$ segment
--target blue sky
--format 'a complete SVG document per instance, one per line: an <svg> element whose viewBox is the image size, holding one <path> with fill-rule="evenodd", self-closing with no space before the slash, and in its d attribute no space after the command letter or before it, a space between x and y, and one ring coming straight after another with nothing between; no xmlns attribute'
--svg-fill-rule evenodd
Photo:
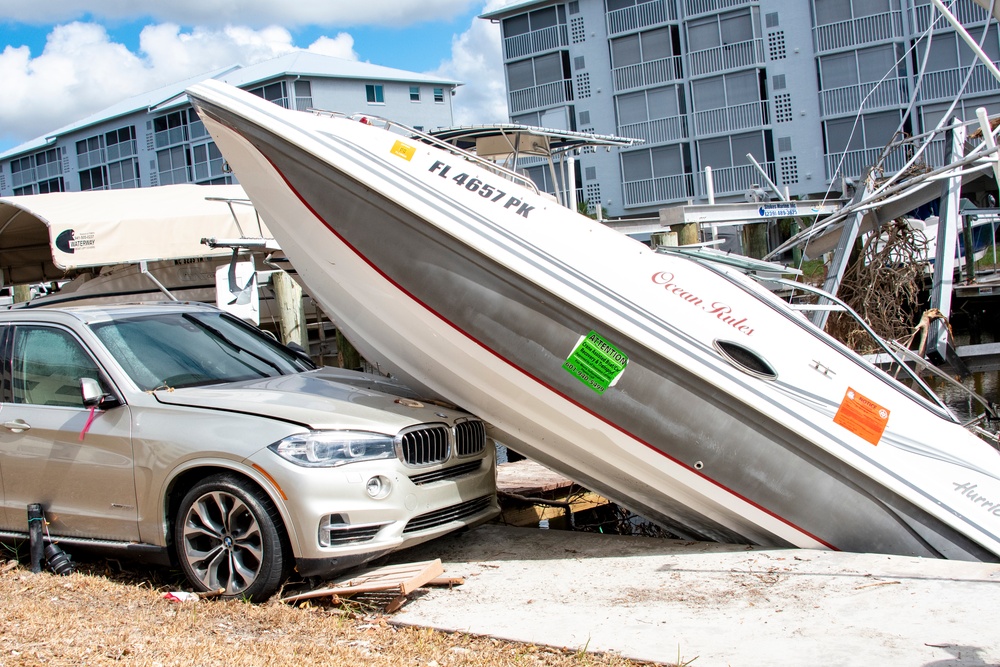
<svg viewBox="0 0 1000 667"><path fill-rule="evenodd" d="M0 152L95 112L129 96L233 63L253 64L299 48L390 67L448 77L465 83L453 99L457 124L506 121L498 26L477 18L484 10L507 4L511 0L328 0L324 3L290 3L286 0L117 0L46 0L26 3L21 0L0 0L0 74L6 94L0 97Z"/></svg>

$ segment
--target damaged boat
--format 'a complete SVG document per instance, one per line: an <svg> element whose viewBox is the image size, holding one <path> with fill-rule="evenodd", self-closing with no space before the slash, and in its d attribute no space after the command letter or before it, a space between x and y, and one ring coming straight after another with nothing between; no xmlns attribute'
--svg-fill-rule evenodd
<svg viewBox="0 0 1000 667"><path fill-rule="evenodd" d="M555 203L522 177L428 137L398 132L380 120L288 111L225 84L207 80L187 92L229 164L309 291L368 360L390 375L464 407L492 423L498 440L686 538L988 561L1000 561L1000 452L965 429L941 403L892 379L821 331L763 287L733 269L689 257L663 254Z"/></svg>

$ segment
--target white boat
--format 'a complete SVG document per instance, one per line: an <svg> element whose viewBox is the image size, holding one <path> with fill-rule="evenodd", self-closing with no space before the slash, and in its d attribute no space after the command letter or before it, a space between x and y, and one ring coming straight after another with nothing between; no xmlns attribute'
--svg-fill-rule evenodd
<svg viewBox="0 0 1000 667"><path fill-rule="evenodd" d="M492 423L497 439L686 538L991 561L1000 561L1000 453L958 424L945 407L904 387L822 332L768 291L731 269L684 256L658 254L642 244L556 204L531 186L473 156L391 131L374 121L288 111L224 84L208 80L187 92L237 177L307 288L367 359L384 371L468 409Z"/></svg>

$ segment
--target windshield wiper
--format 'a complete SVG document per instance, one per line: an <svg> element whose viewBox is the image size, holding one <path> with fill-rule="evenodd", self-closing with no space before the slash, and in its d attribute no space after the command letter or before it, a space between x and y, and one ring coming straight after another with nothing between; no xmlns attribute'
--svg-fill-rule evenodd
<svg viewBox="0 0 1000 667"><path fill-rule="evenodd" d="M278 375L284 375L282 368L275 362L251 351L229 339L222 331L207 323L188 313L183 313L182 317L202 329L210 333L238 353L242 352L267 365L274 369ZM258 369L252 369L263 377L268 376Z"/></svg>

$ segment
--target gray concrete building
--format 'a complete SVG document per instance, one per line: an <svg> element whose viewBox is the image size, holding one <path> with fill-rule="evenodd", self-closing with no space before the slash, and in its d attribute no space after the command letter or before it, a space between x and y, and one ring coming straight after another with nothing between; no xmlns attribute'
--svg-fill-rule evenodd
<svg viewBox="0 0 1000 667"><path fill-rule="evenodd" d="M298 51L257 65L222 69L127 99L92 115L0 154L0 196L155 186L182 183L223 184L235 182L224 166L224 159L183 93L187 85L213 77L247 90L286 108L300 110L315 108L385 117L426 130L453 125L452 95L459 82L365 63Z"/></svg>
<svg viewBox="0 0 1000 667"><path fill-rule="evenodd" d="M927 0L525 0L481 16L500 23L511 122L641 138L644 144L618 151L586 153L578 157L578 197L592 205L599 201L610 216L644 216L670 205L708 201L705 167L711 167L714 195L721 201L742 199L751 186L765 183L748 154L792 197L820 198L829 191L839 194L844 178L857 178L872 164L888 172L904 165L905 151L879 156L897 134L913 136L934 128L957 96L961 101L950 115L972 120L978 106L992 114L1000 112L1000 85ZM952 10L995 63L1000 61L997 22L971 0L955 0ZM928 153L929 165L944 160L942 144Z"/></svg>

